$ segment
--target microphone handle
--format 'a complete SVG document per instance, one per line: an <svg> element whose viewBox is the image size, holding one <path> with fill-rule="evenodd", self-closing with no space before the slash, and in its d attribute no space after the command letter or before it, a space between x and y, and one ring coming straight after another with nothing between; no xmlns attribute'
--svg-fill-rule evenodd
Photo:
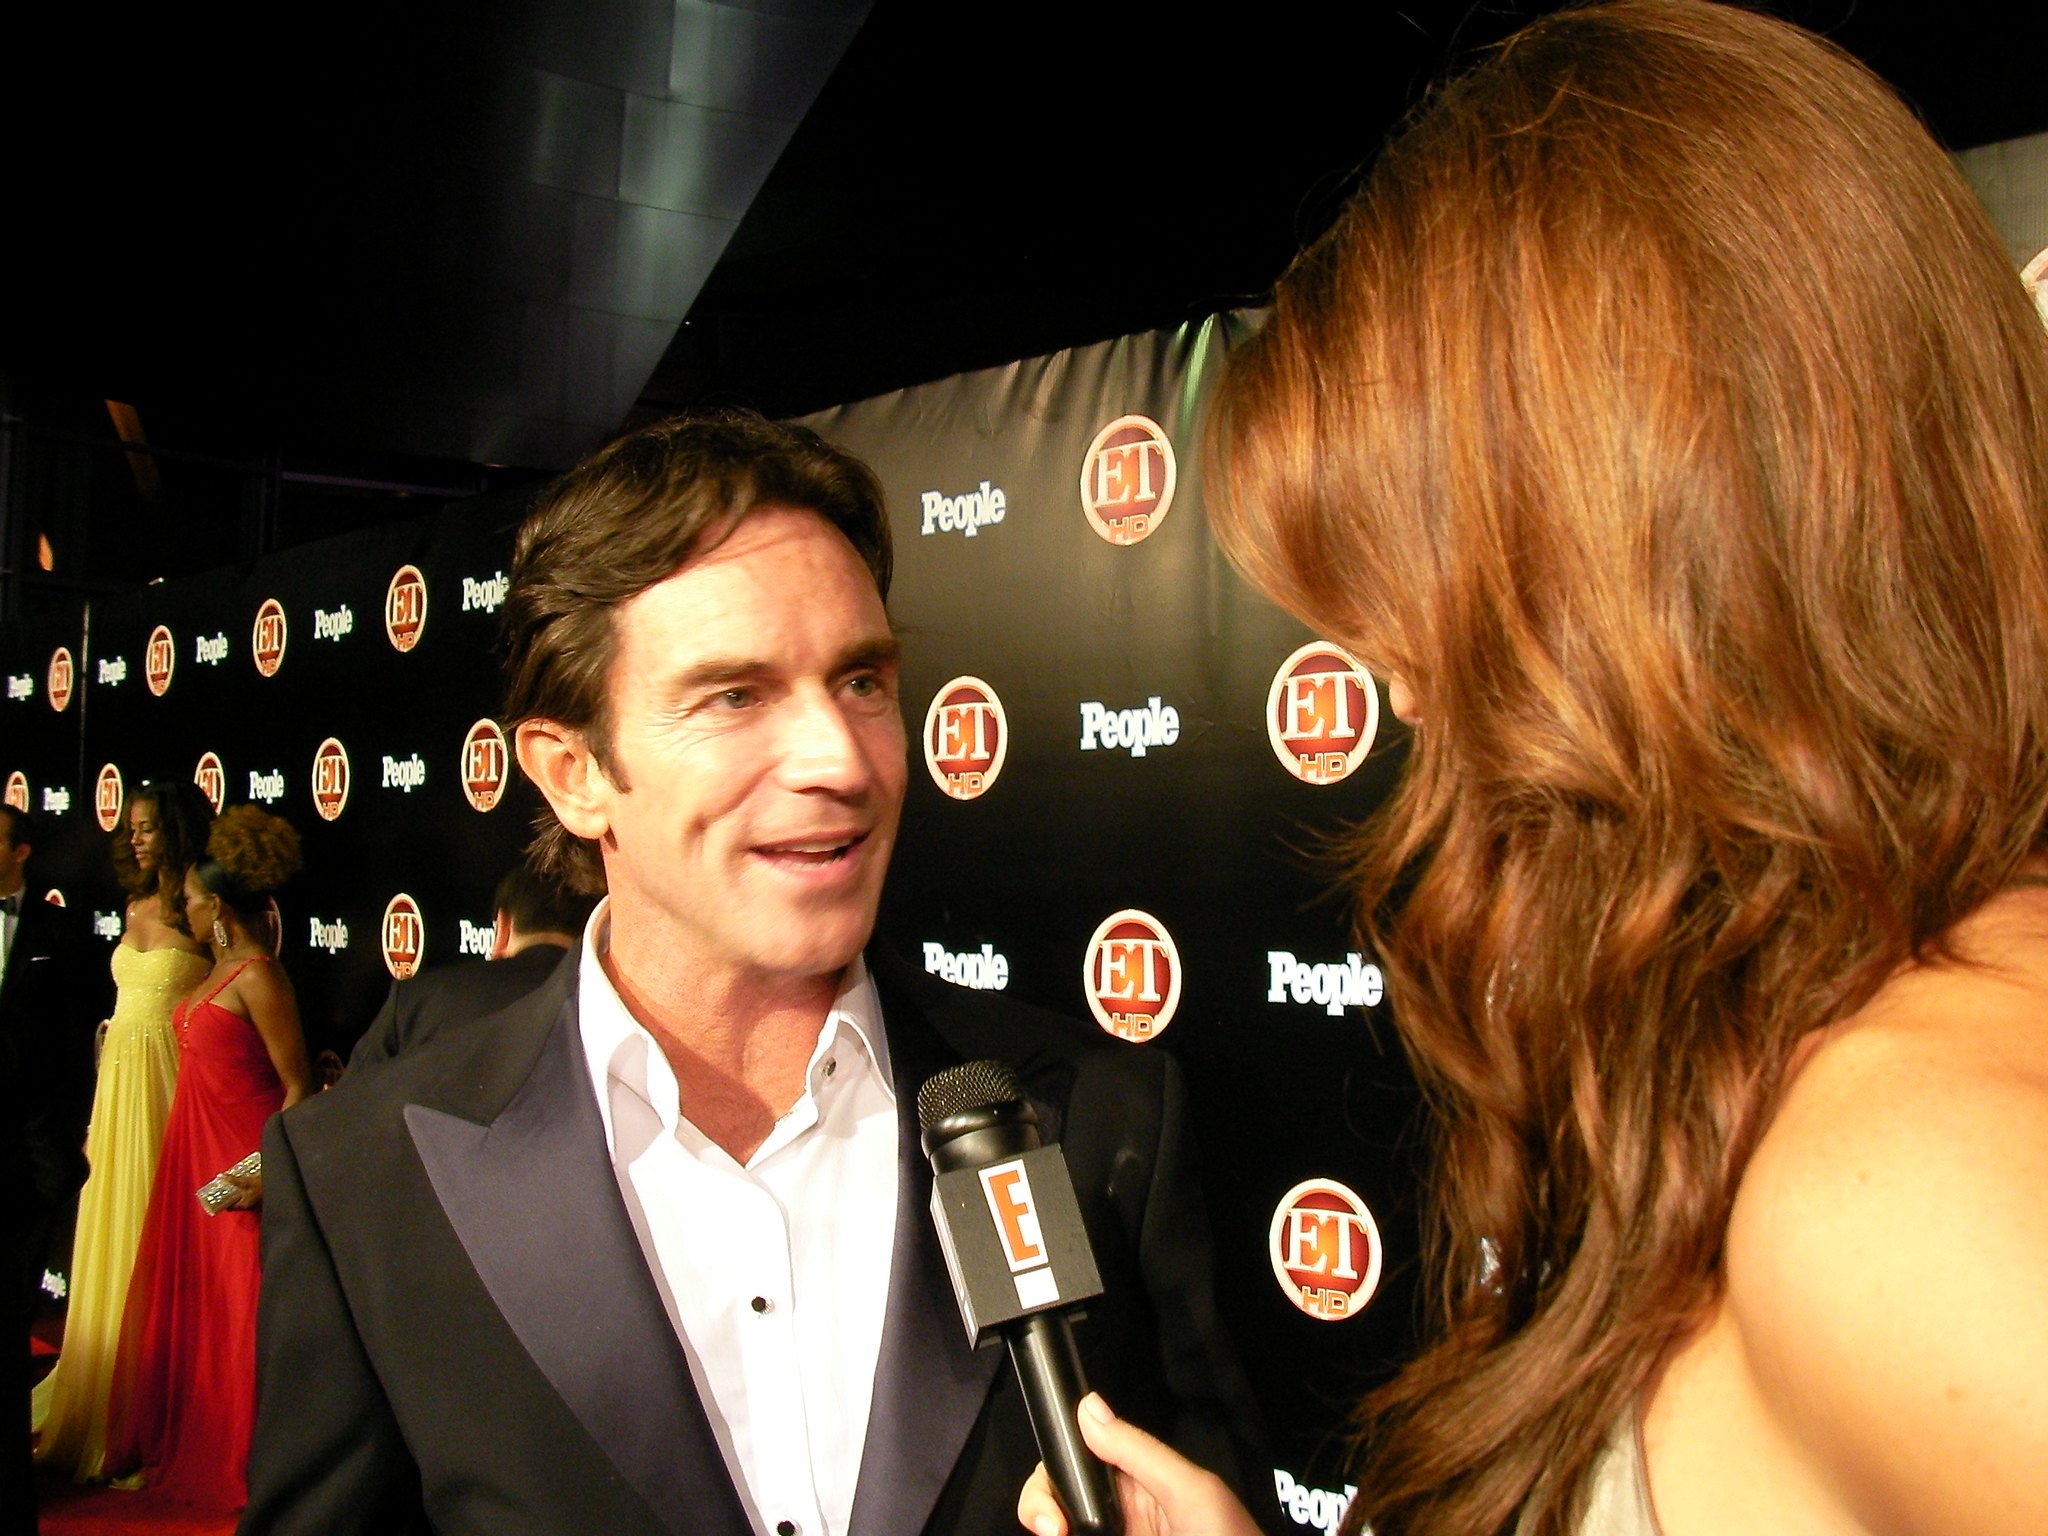
<svg viewBox="0 0 2048 1536"><path fill-rule="evenodd" d="M1070 1536L1123 1536L1124 1525L1113 1473L1082 1441L1075 1417L1076 1407L1088 1389L1068 1316L1060 1310L1030 1314L1005 1330L1014 1370L1022 1387L1040 1453L1056 1499L1067 1519Z"/></svg>

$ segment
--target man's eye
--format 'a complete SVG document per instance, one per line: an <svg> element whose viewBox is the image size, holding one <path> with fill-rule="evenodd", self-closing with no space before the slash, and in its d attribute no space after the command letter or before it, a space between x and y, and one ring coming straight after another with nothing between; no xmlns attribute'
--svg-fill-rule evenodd
<svg viewBox="0 0 2048 1536"><path fill-rule="evenodd" d="M754 701L753 690L745 688L731 688L721 691L716 697L716 702L724 707L732 709L743 709Z"/></svg>
<svg viewBox="0 0 2048 1536"><path fill-rule="evenodd" d="M857 697L867 697L881 691L881 680L873 674L859 674L848 680L848 690Z"/></svg>

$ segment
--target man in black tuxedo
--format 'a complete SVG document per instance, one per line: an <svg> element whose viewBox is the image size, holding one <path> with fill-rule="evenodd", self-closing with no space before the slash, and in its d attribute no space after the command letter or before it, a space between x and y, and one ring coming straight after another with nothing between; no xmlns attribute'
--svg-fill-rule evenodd
<svg viewBox="0 0 2048 1536"><path fill-rule="evenodd" d="M884 607L891 547L873 473L802 429L734 416L641 429L558 481L520 530L505 621L518 759L553 809L535 863L605 897L571 965L475 1028L452 1030L274 1121L266 1142L261 1376L246 1535L417 1532L886 1536L1003 1531L1037 1455L1021 1393L1002 1353L969 1348L927 1211L931 1178L917 1141L915 1090L931 1073L970 1058L1009 1060L1065 1148L1106 1288L1078 1333L1087 1370L1111 1401L1253 1495L1255 1412L1215 1311L1207 1230L1171 1059L1063 1019L913 974L869 945L908 773L894 639Z"/></svg>
<svg viewBox="0 0 2048 1536"><path fill-rule="evenodd" d="M382 1008L355 1046L348 1063L349 1072L389 1058L424 1041L445 1028L492 1014L541 985L576 943L593 903L521 865L502 876L493 894L494 938L488 959L467 958L432 967L414 977L393 981Z"/></svg>
<svg viewBox="0 0 2048 1536"><path fill-rule="evenodd" d="M19 1352L24 1352L54 1223L86 1175L83 1144L91 1094L93 1032L110 999L110 975L94 953L81 919L31 894L25 877L36 831L28 812L0 804L0 1201L5 1201L9 1298L7 1317ZM35 1520L26 1436L19 1433L28 1411L23 1397L12 1387L7 1394L17 1423L16 1442L0 1459L0 1531L34 1530Z"/></svg>

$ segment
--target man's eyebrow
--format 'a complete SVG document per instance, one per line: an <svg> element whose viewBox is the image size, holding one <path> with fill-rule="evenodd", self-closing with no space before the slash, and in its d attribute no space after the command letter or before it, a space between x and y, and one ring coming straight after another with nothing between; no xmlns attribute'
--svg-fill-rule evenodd
<svg viewBox="0 0 2048 1536"><path fill-rule="evenodd" d="M837 671L848 671L892 666L900 660L901 644L894 634L885 634L857 642L844 654Z"/></svg>
<svg viewBox="0 0 2048 1536"><path fill-rule="evenodd" d="M760 678L779 671L778 665L765 657L734 656L705 658L675 676L667 686L676 694L686 693L725 684ZM893 665L900 659L901 645L894 635L882 635L857 640L842 653L832 668L834 674Z"/></svg>

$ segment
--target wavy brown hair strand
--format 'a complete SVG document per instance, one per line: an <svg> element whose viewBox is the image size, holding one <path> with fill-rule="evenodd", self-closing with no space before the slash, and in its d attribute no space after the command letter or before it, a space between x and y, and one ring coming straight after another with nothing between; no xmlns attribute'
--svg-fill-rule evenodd
<svg viewBox="0 0 2048 1536"><path fill-rule="evenodd" d="M1885 86L1832 46L1767 17L1691 0L1626 0L1546 17L1435 97L1385 153L1344 217L1283 279L1266 329L1232 359L1211 418L1217 536L1251 579L1314 627L1412 684L1424 715L1405 782L1351 849L1362 937L1383 955L1404 1039L1437 1118L1431 1346L1361 1411L1360 1522L1387 1536L1568 1532L1603 1437L1710 1303L1735 1190L1803 1038L1846 1015L2006 881L2040 845L2048 792L2048 339L1956 169Z"/></svg>

